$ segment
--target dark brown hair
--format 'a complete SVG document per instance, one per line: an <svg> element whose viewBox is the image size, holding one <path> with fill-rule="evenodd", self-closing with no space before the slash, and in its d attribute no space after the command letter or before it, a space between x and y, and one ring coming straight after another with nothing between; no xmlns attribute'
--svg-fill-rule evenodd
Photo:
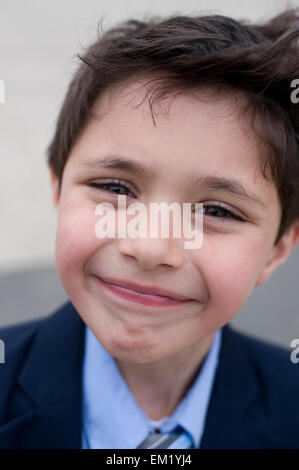
<svg viewBox="0 0 299 470"><path fill-rule="evenodd" d="M92 106L100 94L128 80L142 75L151 78L149 105L152 111L152 104L167 94L196 90L202 87L214 89L223 94L228 89L242 94L246 101L241 113L248 112L251 118L252 127L264 150L261 153L261 172L269 180L268 167L270 168L270 176L277 188L282 210L282 216L275 244L299 216L299 105L291 101L291 82L299 76L299 8L290 8L263 24L254 24L220 15L191 17L185 16L174 16L166 18L153 17L146 21L128 20L107 31L79 57L80 65L71 82L58 119L55 135L48 149L48 163L58 177L60 189L64 167L74 143L88 122Z"/></svg>

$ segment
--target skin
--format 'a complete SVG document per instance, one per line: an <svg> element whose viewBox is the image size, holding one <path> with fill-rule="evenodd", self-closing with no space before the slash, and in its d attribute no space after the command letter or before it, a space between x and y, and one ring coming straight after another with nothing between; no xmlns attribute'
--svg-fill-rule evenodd
<svg viewBox="0 0 299 470"><path fill-rule="evenodd" d="M140 407L153 419L159 419L172 413L192 383L203 363L216 331L235 316L247 300L255 286L264 284L280 265L286 261L299 236L298 224L294 224L275 247L273 245L282 215L276 187L259 174L259 146L248 125L236 112L235 97L227 94L215 101L197 99L206 97L206 91L198 92L197 96L185 93L171 99L166 97L155 110L155 127L147 101L138 107L144 96L143 81L124 84L98 98L92 110L92 118L71 151L63 173L62 187L59 193L57 176L51 171L54 203L58 212L58 222L56 242L56 260L59 276L67 294L83 320L108 352L114 357L121 372ZM151 239L111 238L100 239L95 236L95 206L101 202L109 202L117 206L117 192L91 188L88 183L117 177L130 185L127 202L182 202L225 203L226 207L244 218L245 223L207 211L203 217L203 246L199 249L185 250L182 239L168 238ZM113 299L97 281L95 275L102 277L116 277L146 285L161 286L196 300L187 304L162 308L150 307ZM236 179L263 202L265 207L257 205L226 192L189 184L186 177L205 174ZM84 170L81 164L91 159L98 159L109 153L125 156L147 165L150 173L146 176L137 176L125 170L108 169Z"/></svg>

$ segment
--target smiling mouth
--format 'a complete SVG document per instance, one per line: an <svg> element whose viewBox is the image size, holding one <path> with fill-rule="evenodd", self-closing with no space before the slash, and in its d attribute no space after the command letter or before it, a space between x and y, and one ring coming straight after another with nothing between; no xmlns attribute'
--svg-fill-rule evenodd
<svg viewBox="0 0 299 470"><path fill-rule="evenodd" d="M96 276L96 278L100 286L104 287L106 292L115 297L137 303L150 306L162 307L179 305L183 305L193 301L193 299L181 300L175 299L170 297L138 292L134 290L121 286L111 283L106 282L102 279Z"/></svg>

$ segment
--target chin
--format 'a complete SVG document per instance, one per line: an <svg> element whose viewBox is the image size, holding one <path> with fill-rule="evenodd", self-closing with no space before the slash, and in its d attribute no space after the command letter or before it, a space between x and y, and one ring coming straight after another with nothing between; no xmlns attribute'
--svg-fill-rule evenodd
<svg viewBox="0 0 299 470"><path fill-rule="evenodd" d="M138 364L142 364L154 361L159 359L160 357L158 350L151 344L148 344L140 338L141 339L134 339L126 337L118 337L117 340L112 341L107 345L107 349L110 354L117 360L130 362Z"/></svg>

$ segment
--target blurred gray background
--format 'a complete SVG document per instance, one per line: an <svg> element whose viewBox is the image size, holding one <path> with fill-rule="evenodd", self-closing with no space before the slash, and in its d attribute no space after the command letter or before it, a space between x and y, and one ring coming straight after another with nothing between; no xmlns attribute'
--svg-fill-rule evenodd
<svg viewBox="0 0 299 470"><path fill-rule="evenodd" d="M54 247L56 223L56 214L53 206L45 152L53 133L56 118L73 71L77 64L75 55L96 38L98 20L103 19L104 30L122 20L132 17L142 19L144 15L197 14L223 14L239 19L265 20L287 7L287 1L263 0L240 1L232 0L208 0L202 1L182 0L108 0L0 0L0 79L6 84L5 103L0 105L0 209L1 219L0 242L0 326L17 323L49 314L67 298L56 273L54 259ZM287 263L280 268L267 285L256 287L247 303L231 323L238 329L287 347L293 338L299 338L299 282L299 247L297 246ZM299 0L288 2L290 6L299 6Z"/></svg>

